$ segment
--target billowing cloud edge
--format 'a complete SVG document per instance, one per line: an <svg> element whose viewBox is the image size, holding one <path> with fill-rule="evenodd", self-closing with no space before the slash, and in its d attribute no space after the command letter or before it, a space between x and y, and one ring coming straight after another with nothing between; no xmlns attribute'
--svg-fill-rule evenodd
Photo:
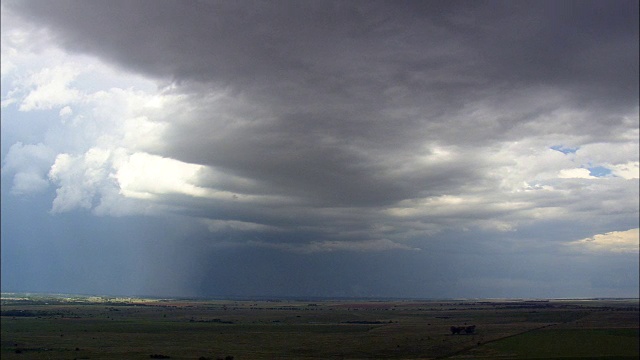
<svg viewBox="0 0 640 360"><path fill-rule="evenodd" d="M374 252L392 250L420 251L420 248L416 248L387 239L373 239L371 240L347 241L326 240L322 241L314 241L307 243L272 243L260 241L251 241L247 244L254 246L274 249L284 251L303 254L320 253L344 251L359 252Z"/></svg>
<svg viewBox="0 0 640 360"><path fill-rule="evenodd" d="M639 228L635 228L624 231L614 231L601 234L597 234L593 236L568 243L570 247L584 251L591 252L620 253L639 253L640 241Z"/></svg>

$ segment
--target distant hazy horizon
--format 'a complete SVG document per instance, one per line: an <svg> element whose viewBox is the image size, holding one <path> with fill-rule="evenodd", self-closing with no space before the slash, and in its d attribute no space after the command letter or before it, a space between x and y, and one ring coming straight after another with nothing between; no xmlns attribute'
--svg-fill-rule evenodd
<svg viewBox="0 0 640 360"><path fill-rule="evenodd" d="M1 292L2 299L11 298L11 295L18 296L43 297L68 298L101 298L105 300L131 299L150 300L183 300L206 301L255 301L272 302L289 301L294 302L301 301L305 302L310 301L355 301L378 302L408 302L412 301L425 302L467 301L494 302L504 301L508 302L513 301L536 302L559 301L600 301L633 301L640 300L638 297L569 298L412 298L380 297L321 297L287 296L275 297L255 295L253 296L236 296L228 295L184 297L176 296L121 294L78 294L25 292Z"/></svg>

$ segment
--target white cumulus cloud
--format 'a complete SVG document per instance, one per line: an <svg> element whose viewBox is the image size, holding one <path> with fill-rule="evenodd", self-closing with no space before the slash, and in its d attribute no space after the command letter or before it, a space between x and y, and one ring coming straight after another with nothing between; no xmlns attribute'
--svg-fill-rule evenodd
<svg viewBox="0 0 640 360"><path fill-rule="evenodd" d="M29 76L26 80L24 86L28 88L28 93L23 99L18 110L25 111L49 109L58 106L62 106L79 101L83 95L76 89L70 86L79 73L77 67L72 64L50 68L45 68L36 73Z"/></svg>
<svg viewBox="0 0 640 360"><path fill-rule="evenodd" d="M626 179L640 179L640 162L636 161L630 161L623 164L610 165L611 172L616 176Z"/></svg>
<svg viewBox="0 0 640 360"><path fill-rule="evenodd" d="M78 208L91 209L94 205L95 198L108 179L110 151L103 149L93 148L82 155L59 154L56 159L49 172L49 177L51 181L58 185L56 192L56 196L53 202L52 212L62 212L72 210Z"/></svg>

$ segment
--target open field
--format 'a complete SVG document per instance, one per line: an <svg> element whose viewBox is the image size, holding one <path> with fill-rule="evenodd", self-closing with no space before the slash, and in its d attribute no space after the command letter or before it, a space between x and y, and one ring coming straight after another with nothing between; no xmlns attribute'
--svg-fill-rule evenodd
<svg viewBox="0 0 640 360"><path fill-rule="evenodd" d="M174 300L86 297L3 295L0 358L5 359L141 359L160 358L183 359L381 359L441 359L445 358L528 359L581 358L638 359L639 322L638 300L483 300L437 301L399 300L395 301L315 300L242 301L228 300ZM473 333L451 334L450 326L466 326L477 325Z"/></svg>

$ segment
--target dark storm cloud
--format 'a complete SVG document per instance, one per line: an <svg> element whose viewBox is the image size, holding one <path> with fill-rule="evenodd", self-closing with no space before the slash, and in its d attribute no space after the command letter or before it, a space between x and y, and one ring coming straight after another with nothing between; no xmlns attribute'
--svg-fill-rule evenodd
<svg viewBox="0 0 640 360"><path fill-rule="evenodd" d="M58 2L27 1L13 3L17 9L50 26L68 49L100 55L122 65L183 86L204 81L209 90L220 89L247 96L249 103L271 110L278 119L267 128L256 131L277 132L283 139L261 139L272 145L248 143L249 147L266 150L300 148L299 144L285 144L285 139L302 142L315 149L320 134L352 142L365 141L367 147L394 147L432 136L426 123L447 124L457 109L480 98L493 98L501 102L509 99L508 93L523 87L566 92L576 101L593 102L593 108L613 102L631 105L637 100L638 56L638 26L637 3L630 1L610 3L599 1L481 2L396 2L362 1L260 2L173 1L99 2L66 1ZM341 169L343 158L355 161L339 149L337 154L326 154ZM384 112L397 109L413 112L396 120ZM199 119L204 129L217 120L212 113L209 119ZM498 136L513 124L505 124L491 130Z"/></svg>
<svg viewBox="0 0 640 360"><path fill-rule="evenodd" d="M177 85L178 92L205 94L191 99L199 109L173 124L165 154L184 161L213 166L260 182L266 193L284 193L309 199L320 205L387 205L400 200L446 192L455 193L470 182L482 181L484 167L493 166L474 156L474 148L501 139L516 139L529 132L531 123L553 133L557 124L538 123L541 116L569 103L610 114L604 131L619 132L619 110L611 104L622 104L623 112L636 104L638 85L638 14L635 2L570 1L514 2L215 2L140 1L132 2L51 2L28 1L15 3L16 8L51 27L68 49L94 54ZM436 142L458 146L460 157L424 170L394 172L416 154L429 151L424 145ZM575 119L563 131L594 133L606 123L590 117ZM205 96L222 91L229 97L214 103ZM475 106L491 108L486 115L477 118ZM562 104L549 99L561 96Z"/></svg>
<svg viewBox="0 0 640 360"><path fill-rule="evenodd" d="M165 154L179 160L218 167L235 174L259 181L268 193L287 192L324 204L382 205L409 198L456 191L471 181L481 181L487 161L474 157L474 146L483 146L492 141L517 139L531 132L532 125L546 132L583 132L589 135L620 132L620 116L636 106L638 94L638 4L631 1L448 2L322 1L298 2L146 1L87 2L83 1L22 1L9 4L22 14L50 28L63 46L71 50L96 55L178 86L176 91L191 94L196 110L187 115L176 114ZM462 155L453 161L399 174L396 170L414 154L429 152L432 143L454 144ZM558 124L540 122L544 115L568 104L598 111L557 130ZM213 101L206 94L227 93L223 100Z"/></svg>
<svg viewBox="0 0 640 360"><path fill-rule="evenodd" d="M626 101L632 101L636 91L637 60L638 4L632 1L606 2L602 1L474 2L396 2L362 1L339 2L321 1L295 2L288 1L262 2L173 1L99 2L65 1L56 2L26 1L15 3L16 7L60 32L63 44L74 50L95 53L152 75L177 81L212 81L241 90L245 87L272 88L286 91L288 86L310 88L310 92L325 97L329 89L338 95L353 97L360 86L374 87L366 90L368 95L391 83L405 85L414 90L425 90L437 84L447 87L468 87L475 81L537 83L548 86L588 87L582 91L602 91L614 98L624 95Z"/></svg>

